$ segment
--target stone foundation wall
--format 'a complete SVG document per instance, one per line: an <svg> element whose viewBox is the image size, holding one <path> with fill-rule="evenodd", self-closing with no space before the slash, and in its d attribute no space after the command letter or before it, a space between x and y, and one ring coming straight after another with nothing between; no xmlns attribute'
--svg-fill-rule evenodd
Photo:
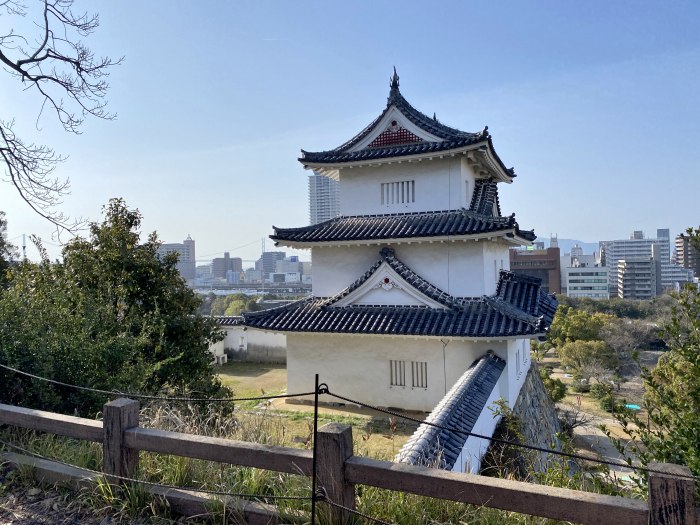
<svg viewBox="0 0 700 525"><path fill-rule="evenodd" d="M553 444L556 449L560 449L560 444L555 435L562 430L557 415L554 404L549 397L545 389L539 374L537 362L532 362L518 397L512 411L514 416L520 423L520 427L525 439L526 444L549 449ZM543 470L550 459L556 457L549 454L536 452L537 459L536 463L538 470Z"/></svg>

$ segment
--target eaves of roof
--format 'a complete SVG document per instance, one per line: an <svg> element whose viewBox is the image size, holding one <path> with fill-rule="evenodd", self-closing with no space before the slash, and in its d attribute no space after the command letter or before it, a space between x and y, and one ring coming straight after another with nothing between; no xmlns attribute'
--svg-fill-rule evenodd
<svg viewBox="0 0 700 525"><path fill-rule="evenodd" d="M457 210L376 215L343 216L313 225L297 228L282 228L274 227L274 234L269 237L276 242L285 244L292 242L299 244L308 244L347 241L386 241L396 239L411 239L457 237L476 237L490 234L517 237L527 242L534 241L536 237L533 231L521 230L513 215L506 217L496 217L478 213L465 209Z"/></svg>
<svg viewBox="0 0 700 525"><path fill-rule="evenodd" d="M332 298L308 298L279 308L243 314L243 322L246 326L271 331L290 332L356 334L475 338L535 337L543 334L552 321L557 300L541 291L539 283L505 271L501 272L497 295L477 298L455 298L432 286L396 259L392 264L396 265L405 281L422 293L444 304L446 308L432 308L421 306L354 305L334 306L341 298L345 297L373 276L377 263L348 288Z"/></svg>

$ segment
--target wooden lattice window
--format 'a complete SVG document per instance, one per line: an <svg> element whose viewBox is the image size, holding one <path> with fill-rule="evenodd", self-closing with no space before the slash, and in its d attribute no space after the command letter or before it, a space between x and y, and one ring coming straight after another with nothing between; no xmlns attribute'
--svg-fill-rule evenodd
<svg viewBox="0 0 700 525"><path fill-rule="evenodd" d="M412 388L427 388L427 362L418 362L412 361Z"/></svg>
<svg viewBox="0 0 700 525"><path fill-rule="evenodd" d="M415 203L415 180L410 180L408 181L403 181L387 183L381 183L381 205L387 206L399 204Z"/></svg>
<svg viewBox="0 0 700 525"><path fill-rule="evenodd" d="M390 386L405 386L405 374L406 362L401 360L390 360Z"/></svg>
<svg viewBox="0 0 700 525"><path fill-rule="evenodd" d="M389 128L376 137L368 146L370 148L377 148L398 145L418 143L424 140L404 128L399 128L395 130Z"/></svg>

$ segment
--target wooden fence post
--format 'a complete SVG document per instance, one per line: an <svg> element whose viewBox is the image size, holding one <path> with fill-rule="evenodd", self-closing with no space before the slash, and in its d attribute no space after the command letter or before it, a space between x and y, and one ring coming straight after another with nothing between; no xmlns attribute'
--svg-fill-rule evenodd
<svg viewBox="0 0 700 525"><path fill-rule="evenodd" d="M688 476L692 475L691 470L684 466L666 463L649 463L648 467L656 471L660 471L664 473L649 472L649 495L650 525L682 525L695 523L695 512L694 501L695 483L693 479L676 477L680 475Z"/></svg>
<svg viewBox="0 0 700 525"><path fill-rule="evenodd" d="M318 429L317 464L317 487L325 490L328 500L353 510L355 509L355 490L354 485L345 481L345 461L353 455L352 426L336 423L329 423ZM341 524L352 522L353 516L350 512L328 505L329 522Z"/></svg>
<svg viewBox="0 0 700 525"><path fill-rule="evenodd" d="M104 439L103 444L103 473L132 478L138 465L138 450L125 448L124 435L125 430L139 426L139 405L138 401L123 398L119 398L104 405L103 412Z"/></svg>

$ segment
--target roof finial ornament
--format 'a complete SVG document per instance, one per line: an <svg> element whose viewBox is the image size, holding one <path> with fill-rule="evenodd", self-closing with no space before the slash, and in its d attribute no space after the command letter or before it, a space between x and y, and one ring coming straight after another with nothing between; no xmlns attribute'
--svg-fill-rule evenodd
<svg viewBox="0 0 700 525"><path fill-rule="evenodd" d="M399 85L399 77L394 66L393 70L393 74L390 80L390 93L388 99L388 103L390 104L400 98Z"/></svg>
<svg viewBox="0 0 700 525"><path fill-rule="evenodd" d="M436 116L436 115L435 111L433 115L433 120L437 122L438 120Z"/></svg>
<svg viewBox="0 0 700 525"><path fill-rule="evenodd" d="M394 65L393 70L393 74L390 80L391 81L390 86L392 89L398 89L399 87L399 77L396 70L396 68Z"/></svg>

